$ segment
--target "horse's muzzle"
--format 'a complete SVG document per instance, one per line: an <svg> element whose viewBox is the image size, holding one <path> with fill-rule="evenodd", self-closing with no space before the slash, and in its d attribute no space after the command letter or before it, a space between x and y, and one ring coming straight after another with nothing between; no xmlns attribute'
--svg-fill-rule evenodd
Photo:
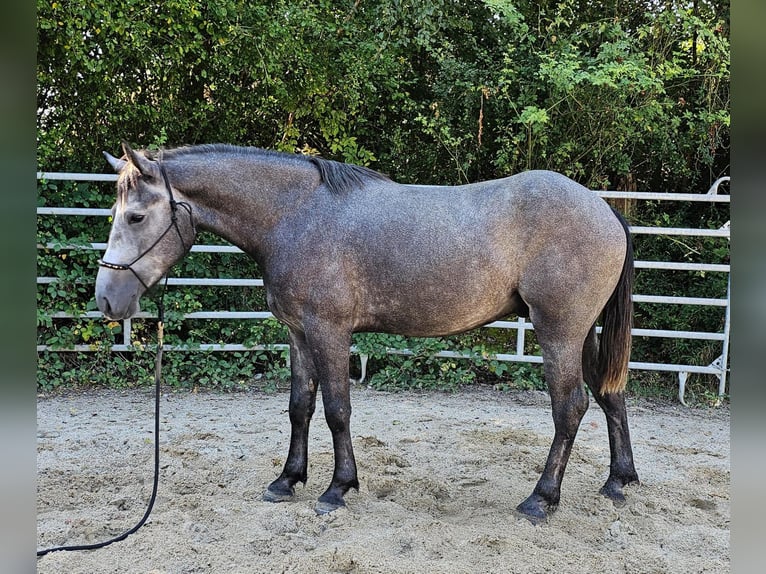
<svg viewBox="0 0 766 574"><path fill-rule="evenodd" d="M108 320L116 321L130 318L140 311L139 300L142 290L142 285L129 273L105 269L100 269L96 281L95 297L98 308ZM120 274L116 278L113 274Z"/></svg>

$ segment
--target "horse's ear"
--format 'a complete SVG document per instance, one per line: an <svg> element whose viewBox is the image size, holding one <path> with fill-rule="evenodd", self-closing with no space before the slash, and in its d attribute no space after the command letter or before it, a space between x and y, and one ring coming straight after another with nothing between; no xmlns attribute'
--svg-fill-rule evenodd
<svg viewBox="0 0 766 574"><path fill-rule="evenodd" d="M120 173L125 166L126 166L128 162L124 160L116 158L107 152L103 150L103 154L108 162L115 172Z"/></svg>
<svg viewBox="0 0 766 574"><path fill-rule="evenodd" d="M155 178L160 178L160 173L157 162L148 158L143 154L132 149L126 141L122 143L123 150L129 162L133 164L139 171L142 175Z"/></svg>

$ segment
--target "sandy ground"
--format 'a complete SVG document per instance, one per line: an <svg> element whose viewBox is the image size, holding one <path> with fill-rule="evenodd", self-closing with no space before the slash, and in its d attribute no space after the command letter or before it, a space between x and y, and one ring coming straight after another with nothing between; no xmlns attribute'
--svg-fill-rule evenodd
<svg viewBox="0 0 766 574"><path fill-rule="evenodd" d="M627 505L619 509L597 492L608 474L609 455L604 415L593 401L583 421L563 483L561 506L546 525L534 526L513 514L514 507L530 493L539 475L553 433L547 394L536 392L504 393L479 388L454 394L389 394L354 388L352 428L361 490L347 494L347 508L319 517L312 509L332 473L332 450L320 403L311 433L309 480L291 502L276 504L261 501L262 489L279 474L288 446L287 393L164 394L161 405L161 473L158 500L147 524L127 539L100 550L51 553L37 560L38 573L96 574L269 573L562 573L674 573L729 572L730 480L729 409L688 409L679 405L630 399L629 408L634 448L641 485L626 488ZM87 392L38 397L38 548L96 542L123 532L142 517L151 489L153 461L153 394L149 390Z"/></svg>

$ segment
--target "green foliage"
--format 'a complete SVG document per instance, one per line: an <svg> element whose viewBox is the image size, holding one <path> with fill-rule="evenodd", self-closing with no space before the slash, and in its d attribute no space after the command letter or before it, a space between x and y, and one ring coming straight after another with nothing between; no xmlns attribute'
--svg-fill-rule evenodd
<svg viewBox="0 0 766 574"><path fill-rule="evenodd" d="M503 366L507 366L507 370L508 374L504 377L498 383L494 384L494 388L505 391L514 390L537 390L541 391L548 390L542 375L542 369L540 366L528 363L514 364L503 363Z"/></svg>
<svg viewBox="0 0 766 574"><path fill-rule="evenodd" d="M143 145L225 141L290 151L301 150L379 168L404 181L452 183L500 176L540 166L564 172L591 187L614 186L629 179L644 189L698 189L728 169L729 85L728 2L700 0L694 12L684 2L651 3L635 0L606 9L569 0L555 2L431 0L389 0L379 3L280 0L267 2L175 0L152 5L135 0L80 0L72 2L38 2L38 164L49 170L102 170L101 149L116 150L121 138Z"/></svg>
<svg viewBox="0 0 766 574"><path fill-rule="evenodd" d="M41 171L106 171L100 150L118 151L121 139L146 147L222 142L313 154L370 166L404 182L453 184L505 176L525 169L544 168L562 172L590 187L700 193L729 169L729 3L723 0L653 2L636 0L606 6L572 0L386 0L381 2L268 0L170 0L156 4L132 0L76 0L37 3L37 160ZM98 252L68 247L107 240L109 219L88 217L39 217L38 275L55 279L38 286L38 343L64 348L85 344L100 349L94 355L44 353L41 357L41 386L50 387L74 381L78 369L97 381L120 378L103 364L102 350L121 339L120 326L80 316L95 309L91 294ZM382 387L396 380L409 387L430 387L439 379L452 389L475 378L513 377L539 388L537 366L492 363L491 354L507 352L514 332L455 337L438 343L379 337L377 347L410 348L414 356L377 357ZM167 342L175 344L242 342L267 345L286 342L284 327L261 321L178 321L180 314L197 309L264 309L266 300L261 288L205 288L169 288ZM224 369L196 375L204 384L226 388L265 373L284 383L287 358L253 351L232 359L229 353L210 353L204 363L235 364L245 375ZM642 238L635 245L639 259L725 262L729 248L721 240ZM724 208L660 204L634 205L629 218L638 225L719 226L729 217ZM636 292L718 297L725 295L725 278L641 270ZM722 319L717 309L639 305L637 327L717 329ZM256 264L240 254L193 253L175 268L177 277L260 277ZM112 184L39 182L38 205L108 207L113 200ZM716 346L705 342L638 340L633 358L708 361ZM169 353L178 385L195 385L192 354ZM149 347L153 336L151 322L136 320L132 340ZM487 355L478 362L434 358L435 349ZM364 335L358 344L371 346L377 336ZM61 311L79 316L68 320L52 318ZM117 355L129 365L133 352Z"/></svg>
<svg viewBox="0 0 766 574"><path fill-rule="evenodd" d="M436 358L438 352L449 350L451 346L447 339L427 338L406 338L399 336L373 333L356 335L355 343L360 353L368 354L379 367L374 367L369 383L372 388L390 390L416 390L435 389L455 391L464 385L474 383L477 374L471 369L470 363L458 358ZM388 351L407 349L407 354L386 355Z"/></svg>
<svg viewBox="0 0 766 574"><path fill-rule="evenodd" d="M377 389L394 390L421 390L432 389L456 391L462 387L480 381L492 383L499 389L531 389L542 390L546 388L539 365L510 363L498 360L495 351L488 350L487 344L495 348L503 349L493 337L473 332L458 337L436 338L411 338L380 333L359 333L354 336L354 345L357 352L368 356L368 368L372 373L369 378L369 385ZM539 354L539 348L532 342L526 352ZM442 352L454 353L459 356L436 356Z"/></svg>
<svg viewBox="0 0 766 574"><path fill-rule="evenodd" d="M118 388L125 388L152 384L154 371L153 350L136 344L135 350L128 353L114 353L104 346L95 347L94 351L84 353L47 351L39 354L37 379L40 390L49 391L59 388L80 388L96 385L102 385Z"/></svg>

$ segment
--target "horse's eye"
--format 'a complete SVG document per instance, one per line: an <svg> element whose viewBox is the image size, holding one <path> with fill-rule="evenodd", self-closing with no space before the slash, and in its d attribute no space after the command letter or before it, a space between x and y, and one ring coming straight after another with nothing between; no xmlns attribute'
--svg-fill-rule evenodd
<svg viewBox="0 0 766 574"><path fill-rule="evenodd" d="M146 215L133 213L128 216L128 222L129 224L133 224L138 223L144 220L145 216Z"/></svg>

